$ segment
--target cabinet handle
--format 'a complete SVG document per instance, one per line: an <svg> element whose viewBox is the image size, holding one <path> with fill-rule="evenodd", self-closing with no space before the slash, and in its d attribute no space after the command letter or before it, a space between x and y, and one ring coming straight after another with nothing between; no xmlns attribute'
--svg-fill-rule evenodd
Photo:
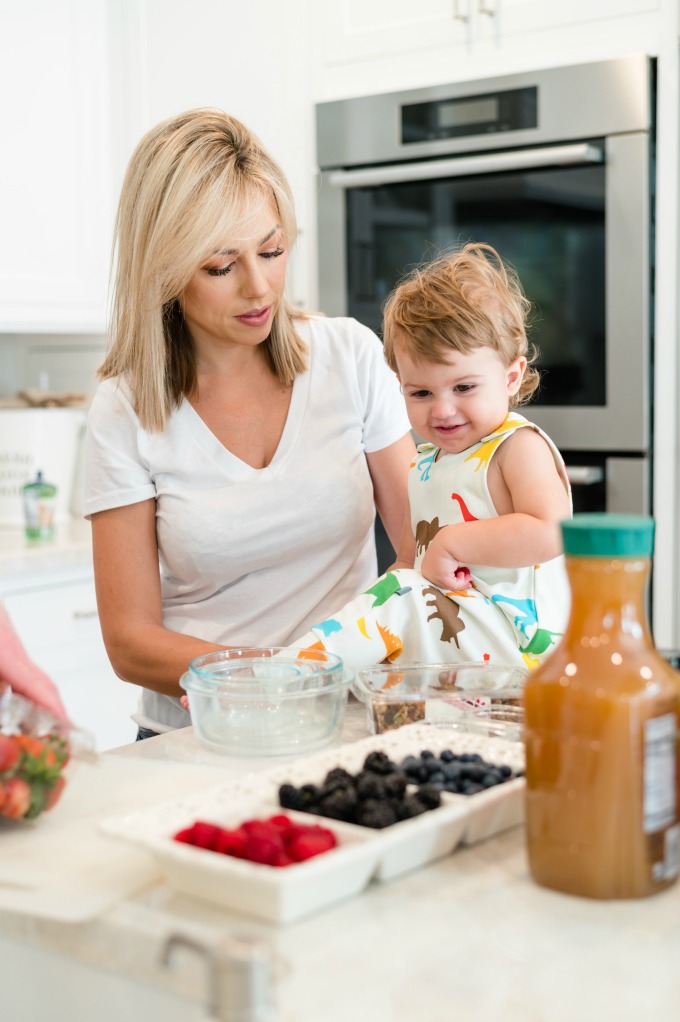
<svg viewBox="0 0 680 1022"><path fill-rule="evenodd" d="M470 19L470 8L471 0L453 0L453 18L467 23ZM463 1L465 4L465 10L463 10Z"/></svg>
<svg viewBox="0 0 680 1022"><path fill-rule="evenodd" d="M98 615L97 608L87 610L74 610L73 615L73 620L80 620L96 618Z"/></svg>

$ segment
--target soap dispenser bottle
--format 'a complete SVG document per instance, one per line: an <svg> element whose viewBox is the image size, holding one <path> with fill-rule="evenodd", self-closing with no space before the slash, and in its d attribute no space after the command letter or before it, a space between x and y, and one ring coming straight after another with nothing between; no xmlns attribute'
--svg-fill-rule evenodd
<svg viewBox="0 0 680 1022"><path fill-rule="evenodd" d="M42 471L38 471L35 480L23 485L23 498L25 522L25 533L28 540L42 540L55 538L54 516L57 491L56 485L45 481Z"/></svg>

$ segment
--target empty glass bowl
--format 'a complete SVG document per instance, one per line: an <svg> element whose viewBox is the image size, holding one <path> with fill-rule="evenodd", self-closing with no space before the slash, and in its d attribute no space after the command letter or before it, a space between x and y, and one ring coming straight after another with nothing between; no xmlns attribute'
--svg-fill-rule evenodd
<svg viewBox="0 0 680 1022"><path fill-rule="evenodd" d="M219 651L194 659L179 683L187 694L194 731L199 742L213 751L240 756L260 756L302 754L325 746L338 736L343 726L349 688L354 676L344 667L340 658L330 653L312 651L296 658L286 654L280 647L254 647Z"/></svg>
<svg viewBox="0 0 680 1022"><path fill-rule="evenodd" d="M509 741L522 741L524 732L524 708L519 705L508 705L500 703L489 703L491 704L474 706L464 712L463 725L466 731L489 737L502 738Z"/></svg>
<svg viewBox="0 0 680 1022"><path fill-rule="evenodd" d="M366 704L369 729L375 734L418 721L439 724L464 726L463 716L475 706L499 705L520 706L523 686L528 673L520 667L479 661L454 664L381 664L358 670L352 689L354 695Z"/></svg>

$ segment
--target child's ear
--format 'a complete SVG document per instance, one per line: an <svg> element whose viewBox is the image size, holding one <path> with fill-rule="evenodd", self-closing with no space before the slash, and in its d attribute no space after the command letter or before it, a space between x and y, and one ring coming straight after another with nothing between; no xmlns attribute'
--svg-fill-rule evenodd
<svg viewBox="0 0 680 1022"><path fill-rule="evenodd" d="M520 388L523 377L527 367L527 360L525 356L520 356L507 367L506 375L508 392L509 396L513 396L517 394Z"/></svg>

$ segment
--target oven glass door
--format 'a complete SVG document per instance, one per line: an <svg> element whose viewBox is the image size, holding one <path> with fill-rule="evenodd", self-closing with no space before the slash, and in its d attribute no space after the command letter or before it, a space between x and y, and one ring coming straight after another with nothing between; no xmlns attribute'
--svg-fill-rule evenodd
<svg viewBox="0 0 680 1022"><path fill-rule="evenodd" d="M397 281L410 268L469 241L488 243L513 265L534 308L529 336L540 351L541 386L536 405L602 406L606 405L605 343L605 166L599 165L532 169L525 171L354 188L347 192L348 286L348 313L380 333L382 320L381 305Z"/></svg>
<svg viewBox="0 0 680 1022"><path fill-rule="evenodd" d="M564 449L646 454L650 449L651 305L651 237L653 233L648 134L639 132L559 146L449 157L437 160L322 171L319 199L320 307L328 314L349 314L381 333L383 302L398 280L414 266L470 241L490 243L515 268L535 311L528 335L538 350L543 386L526 413Z"/></svg>

